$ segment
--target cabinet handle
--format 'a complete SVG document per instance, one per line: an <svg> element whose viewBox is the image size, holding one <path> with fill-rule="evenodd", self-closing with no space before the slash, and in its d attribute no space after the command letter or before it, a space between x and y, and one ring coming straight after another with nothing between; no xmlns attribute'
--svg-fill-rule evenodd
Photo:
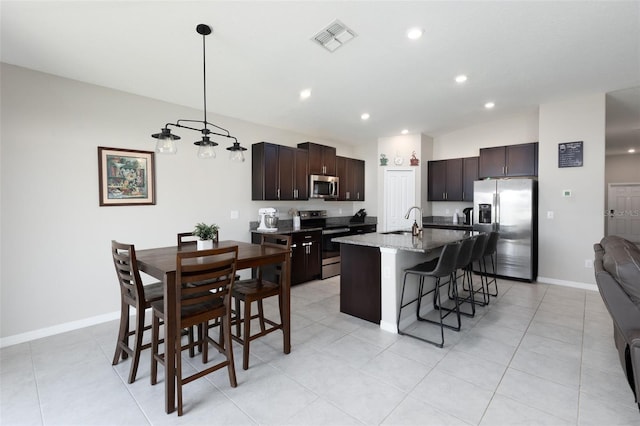
<svg viewBox="0 0 640 426"><path fill-rule="evenodd" d="M502 169L502 174L505 174L505 166L503 166Z"/></svg>
<svg viewBox="0 0 640 426"><path fill-rule="evenodd" d="M350 193L348 190L346 193L346 199L350 199Z"/></svg>
<svg viewBox="0 0 640 426"><path fill-rule="evenodd" d="M297 199L298 197L298 190L296 189L294 189L294 198Z"/></svg>
<svg viewBox="0 0 640 426"><path fill-rule="evenodd" d="M505 166L505 175L508 174L508 166Z"/></svg>
<svg viewBox="0 0 640 426"><path fill-rule="evenodd" d="M280 188L278 188L277 191L277 198L280 199Z"/></svg>
<svg viewBox="0 0 640 426"><path fill-rule="evenodd" d="M442 198L444 199L442 200L446 199L446 193L443 192Z"/></svg>

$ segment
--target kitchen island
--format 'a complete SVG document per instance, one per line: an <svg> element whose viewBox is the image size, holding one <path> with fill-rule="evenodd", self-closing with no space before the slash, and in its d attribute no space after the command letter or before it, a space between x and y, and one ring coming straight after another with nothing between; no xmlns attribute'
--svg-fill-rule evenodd
<svg viewBox="0 0 640 426"><path fill-rule="evenodd" d="M421 238L414 237L409 233L396 232L388 233L376 233L339 237L331 240L341 244L340 311L379 324L383 330L397 333L397 319L404 269L438 256L441 248L448 243L459 241L469 236L470 232L456 230L424 229ZM412 314L408 308L400 322L407 325L415 320L415 310ZM417 285L405 291L417 293ZM430 309L431 304L425 303L425 309ZM406 294L411 297L411 293Z"/></svg>

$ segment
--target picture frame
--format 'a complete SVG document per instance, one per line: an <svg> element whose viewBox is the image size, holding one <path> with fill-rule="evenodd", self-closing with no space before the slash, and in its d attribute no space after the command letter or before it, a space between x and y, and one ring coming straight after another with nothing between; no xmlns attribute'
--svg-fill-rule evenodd
<svg viewBox="0 0 640 426"><path fill-rule="evenodd" d="M155 205L155 163L154 152L108 147L98 147L99 193L99 206L121 206L144 205Z"/></svg>

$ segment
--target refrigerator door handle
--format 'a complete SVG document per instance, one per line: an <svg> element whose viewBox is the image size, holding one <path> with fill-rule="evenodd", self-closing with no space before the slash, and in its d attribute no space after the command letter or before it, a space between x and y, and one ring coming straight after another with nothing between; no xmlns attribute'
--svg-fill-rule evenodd
<svg viewBox="0 0 640 426"><path fill-rule="evenodd" d="M494 229L495 231L499 231L500 223L500 197L499 193L495 193L494 196L495 216L494 225Z"/></svg>

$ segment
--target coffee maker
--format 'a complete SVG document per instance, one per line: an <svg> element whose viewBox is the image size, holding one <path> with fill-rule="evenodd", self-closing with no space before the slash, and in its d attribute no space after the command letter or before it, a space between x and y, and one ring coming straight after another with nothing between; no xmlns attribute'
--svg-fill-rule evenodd
<svg viewBox="0 0 640 426"><path fill-rule="evenodd" d="M464 225L473 225L473 208L469 207L463 209L464 219Z"/></svg>

